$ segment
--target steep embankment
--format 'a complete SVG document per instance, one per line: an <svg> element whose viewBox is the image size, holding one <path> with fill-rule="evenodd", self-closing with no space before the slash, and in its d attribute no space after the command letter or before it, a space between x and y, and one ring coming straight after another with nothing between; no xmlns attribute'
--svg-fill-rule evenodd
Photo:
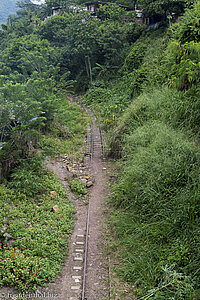
<svg viewBox="0 0 200 300"><path fill-rule="evenodd" d="M199 269L199 202L200 198L199 189L200 182L199 165L200 161L199 138L199 68L198 64L199 50L199 36L197 16L200 11L198 3L193 10L188 11L179 23L175 25L166 33L160 29L153 32L148 32L136 42L127 57L121 71L121 77L109 85L91 89L86 95L86 103L99 107L104 128L108 131L110 143L110 153L112 157L118 158L119 174L118 181L113 187L111 202L114 210L110 220L115 229L115 236L112 250L115 249L120 262L117 268L117 274L138 287L138 294L144 299L198 299L199 295L198 287Z"/></svg>

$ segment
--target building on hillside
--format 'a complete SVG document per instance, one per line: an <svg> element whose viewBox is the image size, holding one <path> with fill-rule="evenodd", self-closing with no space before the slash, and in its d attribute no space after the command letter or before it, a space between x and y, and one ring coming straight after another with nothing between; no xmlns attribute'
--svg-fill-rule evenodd
<svg viewBox="0 0 200 300"><path fill-rule="evenodd" d="M109 2L96 1L92 2L86 3L87 10L92 12L96 14L97 10L100 6L101 5L108 5L112 3ZM133 11L136 9L125 5L117 4L119 7L123 8L127 11Z"/></svg>
<svg viewBox="0 0 200 300"><path fill-rule="evenodd" d="M143 24L144 23L144 19L143 15L142 10L137 9L136 7L132 7L120 4L116 4L120 7L126 10L127 11L135 11L136 13L136 17L137 21L139 24ZM104 5L103 6L111 4L110 2L94 1L95 2L90 2L86 3L86 7L88 11L89 11L94 15L96 15L97 11L100 6L100 5ZM126 23L124 22L129 21L125 18L124 17L123 23Z"/></svg>
<svg viewBox="0 0 200 300"><path fill-rule="evenodd" d="M60 7L52 7L52 13L53 17L55 15L59 15L63 13L61 12L73 12L73 13L81 11L87 10L86 6L85 8L81 8L78 6L71 6L67 7L63 6L58 6Z"/></svg>
<svg viewBox="0 0 200 300"><path fill-rule="evenodd" d="M52 14L53 16L57 15L61 15L64 12L71 12L73 13L83 11L88 11L92 13L92 15L96 17L97 11L100 6L101 5L105 6L111 4L111 2L94 1L92 2L85 3L86 7L72 6L66 6L52 7ZM156 15L152 17L149 16L144 14L142 10L137 8L135 5L135 7L131 7L124 5L120 4L116 4L120 7L124 9L128 12L132 11L135 12L136 18L138 24L146 24L147 26L155 24L160 22L164 20L164 17L161 15ZM131 17L127 15L122 21L122 23L124 23L132 21Z"/></svg>

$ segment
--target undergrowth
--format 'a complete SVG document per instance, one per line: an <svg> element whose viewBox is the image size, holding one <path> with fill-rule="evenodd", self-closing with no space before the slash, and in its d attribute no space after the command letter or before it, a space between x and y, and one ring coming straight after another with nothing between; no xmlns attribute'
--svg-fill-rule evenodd
<svg viewBox="0 0 200 300"><path fill-rule="evenodd" d="M37 140L24 158L17 155L13 156L11 168L6 179L4 177L0 186L0 206L1 210L0 221L0 286L12 286L21 291L27 291L36 290L39 286L43 286L48 282L53 281L59 273L64 258L67 254L68 250L68 238L72 231L75 211L74 212L73 204L69 201L68 196L62 185L53 173L47 170L43 165L44 156L67 156L73 159L82 156L80 149L83 145L85 132L87 125L88 117L78 105L69 103L68 99L60 94L55 99L56 103L55 107L52 107L52 114L48 124L41 130L37 136ZM40 155L35 154L38 152L35 147L39 149Z"/></svg>
<svg viewBox="0 0 200 300"><path fill-rule="evenodd" d="M86 194L86 184L78 179L79 178L76 178L71 181L70 182L70 187L72 191L73 192L79 197L80 197Z"/></svg>
<svg viewBox="0 0 200 300"><path fill-rule="evenodd" d="M199 186L199 169L200 153L197 147L185 139L184 135L172 129L160 121L150 121L136 129L132 134L128 135L124 149L125 161L120 163L122 169L118 183L113 191L112 202L117 211L112 217L112 221L116 228L117 236L123 249L119 255L121 263L117 271L122 276L128 281L134 282L142 288L142 295L146 294L151 299L193 299L195 289L198 285L198 280L200 267L198 258L199 254L199 203L200 199Z"/></svg>
<svg viewBox="0 0 200 300"><path fill-rule="evenodd" d="M68 200L68 196L54 174L42 167L41 158L37 157L33 157L27 161L23 161L19 167L13 170L9 183L0 185L0 201L1 208L0 227L5 230L11 236L12 246L4 239L1 240L0 262L1 275L0 273L0 285L13 286L22 291L35 289L39 286L43 286L47 282L53 280L60 270L60 265L67 252L67 238L71 232L72 228L74 211L72 203ZM58 205L58 210L54 211L53 206Z"/></svg>
<svg viewBox="0 0 200 300"><path fill-rule="evenodd" d="M43 151L43 154L53 157L60 155L69 155L72 157L78 157L82 155L80 149L84 143L84 137L89 120L87 114L77 105L73 103L69 103L68 99L66 97L62 97L57 106L55 114L54 119L49 127L49 130L45 134L40 136L40 139L38 145Z"/></svg>

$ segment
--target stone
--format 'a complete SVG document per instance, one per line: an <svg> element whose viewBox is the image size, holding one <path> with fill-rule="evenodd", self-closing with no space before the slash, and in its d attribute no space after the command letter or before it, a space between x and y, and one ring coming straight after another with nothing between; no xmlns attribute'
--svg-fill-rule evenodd
<svg viewBox="0 0 200 300"><path fill-rule="evenodd" d="M53 206L52 211L53 209L53 213L55 213L59 211L59 209L58 205L54 205L56 206Z"/></svg>
<svg viewBox="0 0 200 300"><path fill-rule="evenodd" d="M84 245L84 242L80 242L78 241L77 240L76 245Z"/></svg>
<svg viewBox="0 0 200 300"><path fill-rule="evenodd" d="M5 243L7 247L14 247L15 243L15 238L6 232L3 234L3 236L5 239ZM3 230L0 226L0 230L2 233L6 230Z"/></svg>
<svg viewBox="0 0 200 300"><path fill-rule="evenodd" d="M86 184L87 182L88 181L84 178L82 179L80 179L80 181Z"/></svg>
<svg viewBox="0 0 200 300"><path fill-rule="evenodd" d="M74 257L74 261L83 261L83 258L81 257Z"/></svg>
<svg viewBox="0 0 200 300"><path fill-rule="evenodd" d="M92 181L88 181L87 186L86 184L87 188L89 188L93 186L93 182Z"/></svg>
<svg viewBox="0 0 200 300"><path fill-rule="evenodd" d="M75 252L82 253L85 251L82 249L75 249Z"/></svg>
<svg viewBox="0 0 200 300"><path fill-rule="evenodd" d="M14 239L14 237L13 237L9 234L8 233L4 233L3 235L7 240Z"/></svg>
<svg viewBox="0 0 200 300"><path fill-rule="evenodd" d="M80 270L81 272L82 268L80 265L80 267L78 266L73 267L74 270Z"/></svg>
<svg viewBox="0 0 200 300"><path fill-rule="evenodd" d="M55 195L57 194L56 191L50 191L50 193L51 197L57 196Z"/></svg>
<svg viewBox="0 0 200 300"><path fill-rule="evenodd" d="M71 286L71 289L74 290L78 290L82 287L78 286Z"/></svg>
<svg viewBox="0 0 200 300"><path fill-rule="evenodd" d="M66 166L69 172L73 172L71 171L73 170L71 166L68 165Z"/></svg>

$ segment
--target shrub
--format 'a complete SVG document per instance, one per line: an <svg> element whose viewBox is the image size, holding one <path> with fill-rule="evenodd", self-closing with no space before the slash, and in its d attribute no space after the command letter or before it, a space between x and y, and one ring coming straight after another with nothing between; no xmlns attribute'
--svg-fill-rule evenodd
<svg viewBox="0 0 200 300"><path fill-rule="evenodd" d="M86 194L86 184L78 179L77 178L73 179L70 183L70 187L72 191L73 192L78 196L82 196Z"/></svg>

